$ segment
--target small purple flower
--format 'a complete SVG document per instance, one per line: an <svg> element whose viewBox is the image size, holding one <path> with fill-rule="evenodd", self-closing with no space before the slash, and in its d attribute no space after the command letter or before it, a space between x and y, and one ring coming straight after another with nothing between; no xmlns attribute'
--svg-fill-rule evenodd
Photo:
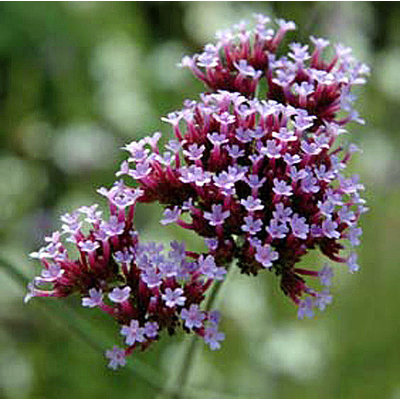
<svg viewBox="0 0 400 400"><path fill-rule="evenodd" d="M359 235L360 237L362 234L362 228L353 226L352 225L349 229L348 234L348 238L353 246L357 246L360 245Z"/></svg>
<svg viewBox="0 0 400 400"><path fill-rule="evenodd" d="M236 117L235 116L230 114L227 112L223 112L222 114L218 114L214 113L213 115L214 119L220 123L222 125L228 125L233 123L236 121ZM225 139L227 140L219 144L221 144L226 142L229 140Z"/></svg>
<svg viewBox="0 0 400 400"><path fill-rule="evenodd" d="M338 224L330 219L329 217L322 222L322 231L323 235L331 239L339 239L340 237L340 232L336 231L336 229L338 226Z"/></svg>
<svg viewBox="0 0 400 400"><path fill-rule="evenodd" d="M112 350L107 350L105 353L106 358L110 359L108 366L110 368L114 370L115 370L119 367L122 367L126 365L126 358L125 351L117 346L113 346Z"/></svg>
<svg viewBox="0 0 400 400"><path fill-rule="evenodd" d="M290 196L293 194L291 185L289 185L283 180L279 180L278 178L274 178L273 182L274 184L273 190L275 194L285 196Z"/></svg>
<svg viewBox="0 0 400 400"><path fill-rule="evenodd" d="M221 345L219 342L223 341L225 338L225 334L221 332L219 332L216 326L211 325L206 328L204 334L204 340L206 344L208 344L211 350L216 350L220 349Z"/></svg>
<svg viewBox="0 0 400 400"><path fill-rule="evenodd" d="M102 305L103 301L103 294L101 289L97 290L96 288L93 288L89 290L89 297L86 297L82 298L82 306L85 307L93 308Z"/></svg>
<svg viewBox="0 0 400 400"><path fill-rule="evenodd" d="M321 292L317 293L314 304L320 311L324 311L327 305L331 304L332 302L332 296L327 289L326 289Z"/></svg>
<svg viewBox="0 0 400 400"><path fill-rule="evenodd" d="M125 226L125 222L123 221L119 222L117 216L113 215L109 218L109 222L107 222L103 221L101 224L101 228L104 233L110 237L120 235L123 233Z"/></svg>
<svg viewBox="0 0 400 400"><path fill-rule="evenodd" d="M195 161L201 159L206 146L202 145L199 148L198 144L194 143L195 144L191 144L188 148L188 150L183 150L183 154L189 158L190 160Z"/></svg>
<svg viewBox="0 0 400 400"><path fill-rule="evenodd" d="M135 319L131 320L129 325L123 325L120 331L121 335L126 337L125 342L127 345L131 346L135 344L135 342L143 342L146 340L144 336L145 331L143 327L139 327L139 322Z"/></svg>
<svg viewBox="0 0 400 400"><path fill-rule="evenodd" d="M285 207L283 203L277 203L275 207L275 212L274 210L273 215L274 219L283 223L289 222L291 220L290 216L291 216L293 212L291 208L289 207Z"/></svg>
<svg viewBox="0 0 400 400"><path fill-rule="evenodd" d="M331 201L327 200L323 202L319 201L318 202L318 207L321 213L322 214L327 217L330 217L334 211L335 210L335 206Z"/></svg>
<svg viewBox="0 0 400 400"><path fill-rule="evenodd" d="M98 242L89 240L87 240L83 242L82 241L78 243L79 246L81 251L84 252L91 253L95 251L100 247L100 244Z"/></svg>
<svg viewBox="0 0 400 400"><path fill-rule="evenodd" d="M261 75L261 71L257 71L250 65L248 65L247 60L239 60L239 62L238 63L234 62L234 65L239 72L240 74L253 78L257 78Z"/></svg>
<svg viewBox="0 0 400 400"><path fill-rule="evenodd" d="M263 224L261 220L262 219L254 219L251 215L244 218L245 225L244 223L241 227L242 231L249 233L250 235L254 235L262 229Z"/></svg>
<svg viewBox="0 0 400 400"><path fill-rule="evenodd" d="M282 145L278 144L276 140L267 140L267 146L260 149L261 154L267 155L269 159L277 159L281 157L281 155Z"/></svg>
<svg viewBox="0 0 400 400"><path fill-rule="evenodd" d="M351 273L357 272L360 268L358 264L357 263L357 253L353 252L352 252L348 258L347 260L347 264Z"/></svg>
<svg viewBox="0 0 400 400"><path fill-rule="evenodd" d="M249 186L253 189L258 189L262 187L266 180L266 179L264 176L261 180L258 176L259 175L249 175L248 178L245 178L246 181Z"/></svg>
<svg viewBox="0 0 400 400"><path fill-rule="evenodd" d="M312 298L310 297L305 297L307 298L301 300L298 307L298 319L304 319L305 317L309 318L313 318L314 316L314 312L313 307L314 309L314 303Z"/></svg>
<svg viewBox="0 0 400 400"><path fill-rule="evenodd" d="M125 286L123 289L117 287L112 290L108 295L109 299L114 302L117 303L122 303L128 299L130 295L131 289L129 286Z"/></svg>
<svg viewBox="0 0 400 400"><path fill-rule="evenodd" d="M213 255L208 255L205 259L203 255L202 255L201 255L198 260L199 269L201 273L212 279L219 280L223 280L224 276L226 272L225 268L221 267L217 267Z"/></svg>
<svg viewBox="0 0 400 400"><path fill-rule="evenodd" d="M295 136L294 131L291 131L286 128L282 127L283 128L280 128L279 132L273 132L272 135L275 138L279 139L280 141L287 142L295 141L298 139L296 135Z"/></svg>
<svg viewBox="0 0 400 400"><path fill-rule="evenodd" d="M266 268L271 267L273 263L273 261L276 261L279 257L279 256L278 252L272 250L271 246L269 244L265 244L267 245L257 247L256 252L255 259L260 263Z"/></svg>
<svg viewBox="0 0 400 400"><path fill-rule="evenodd" d="M172 308L176 306L182 306L185 304L186 298L183 294L184 293L183 289L179 288L177 288L173 290L169 287L165 289L165 294L162 294L162 299L164 300L167 307Z"/></svg>
<svg viewBox="0 0 400 400"><path fill-rule="evenodd" d="M64 273L65 272L61 267L59 264L52 263L47 266L49 267L42 270L41 275L37 280L41 282L52 282L56 280L61 277Z"/></svg>
<svg viewBox="0 0 400 400"><path fill-rule="evenodd" d="M280 224L277 220L273 219L270 222L270 224L266 229L273 239L281 239L285 238L288 231L289 230L286 224L287 223Z"/></svg>
<svg viewBox="0 0 400 400"><path fill-rule="evenodd" d="M240 148L238 145L231 145L233 146L227 145L226 148L228 152L229 156L235 160L245 155L245 151L241 149Z"/></svg>
<svg viewBox="0 0 400 400"><path fill-rule="evenodd" d="M146 284L148 288L154 288L160 286L162 283L162 274L155 269L154 267L149 267L151 268L146 268L143 272L141 276L141 280Z"/></svg>
<svg viewBox="0 0 400 400"><path fill-rule="evenodd" d="M301 239L307 239L307 235L309 231L309 226L306 222L305 223L306 219L305 217L300 217L299 217L298 213L294 214L290 221L291 228L292 228L293 235Z"/></svg>
<svg viewBox="0 0 400 400"><path fill-rule="evenodd" d="M304 152L305 153L309 155L317 155L321 152L321 148L315 143L312 142L310 143L306 141L302 141L301 146L301 148Z"/></svg>
<svg viewBox="0 0 400 400"><path fill-rule="evenodd" d="M178 206L174 206L174 207L175 208L171 209L166 208L163 214L164 218L159 222L163 225L174 223L179 219L181 212L180 208Z"/></svg>
<svg viewBox="0 0 400 400"><path fill-rule="evenodd" d="M154 338L158 335L159 327L158 323L156 322L146 322L144 326L144 334L149 338Z"/></svg>
<svg viewBox="0 0 400 400"><path fill-rule="evenodd" d="M189 329L197 328L201 328L203 324L202 322L205 318L205 314L199 310L199 306L196 304L192 304L189 309L182 309L181 316L182 320L186 321L185 322L185 326Z"/></svg>
<svg viewBox="0 0 400 400"><path fill-rule="evenodd" d="M320 187L316 178L314 178L311 174L307 174L309 175L307 176L301 180L301 188L304 193L316 193L320 191Z"/></svg>
<svg viewBox="0 0 400 400"><path fill-rule="evenodd" d="M299 155L297 154L292 155L289 153L285 153L283 158L287 165L292 166L293 166L301 161L301 159Z"/></svg>
<svg viewBox="0 0 400 400"><path fill-rule="evenodd" d="M134 257L134 254L128 250L123 250L125 251L118 251L115 253L114 258L118 263L125 264L129 264L133 261Z"/></svg>
<svg viewBox="0 0 400 400"><path fill-rule="evenodd" d="M332 279L334 276L333 270L329 265L325 264L323 268L318 272L318 274L320 281L323 286L331 286L332 282Z"/></svg>
<svg viewBox="0 0 400 400"><path fill-rule="evenodd" d="M218 238L205 238L204 241L206 245L210 251L214 251L218 248L218 244L219 244Z"/></svg>
<svg viewBox="0 0 400 400"><path fill-rule="evenodd" d="M338 211L338 215L341 223L345 223L348 225L352 225L356 218L355 213L352 211L346 206L344 206Z"/></svg>
<svg viewBox="0 0 400 400"><path fill-rule="evenodd" d="M253 212L261 210L265 207L264 206L259 198L255 198L251 196L248 196L246 200L243 199L240 201L243 206L245 207L248 212Z"/></svg>
<svg viewBox="0 0 400 400"><path fill-rule="evenodd" d="M220 318L220 312L216 310L214 310L208 313L208 321L212 324L216 326L220 325L219 324Z"/></svg>
<svg viewBox="0 0 400 400"><path fill-rule="evenodd" d="M224 211L223 212L222 205L214 205L216 204L212 205L212 211L211 213L207 212L204 212L204 218L208 220L210 224L210 225L215 226L222 225L226 219L230 216L230 210Z"/></svg>
<svg viewBox="0 0 400 400"><path fill-rule="evenodd" d="M247 143L252 141L251 130L245 130L241 127L240 126L237 130L236 128L236 138L242 143Z"/></svg>
<svg viewBox="0 0 400 400"><path fill-rule="evenodd" d="M302 179L306 178L308 176L306 171L304 169L300 169L298 172L296 166L292 166L290 169L290 175L291 179L295 182Z"/></svg>

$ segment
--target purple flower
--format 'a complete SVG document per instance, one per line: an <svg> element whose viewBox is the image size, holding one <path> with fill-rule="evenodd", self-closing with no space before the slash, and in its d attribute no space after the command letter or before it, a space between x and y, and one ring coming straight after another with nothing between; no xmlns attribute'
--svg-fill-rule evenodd
<svg viewBox="0 0 400 400"><path fill-rule="evenodd" d="M79 246L81 251L84 252L91 253L95 251L100 247L100 244L98 242L90 241L92 240L87 240L83 242L82 241L78 243Z"/></svg>
<svg viewBox="0 0 400 400"><path fill-rule="evenodd" d="M242 231L249 233L250 235L254 235L262 229L263 224L261 220L262 219L254 219L251 215L244 218L245 225L244 223L241 227Z"/></svg>
<svg viewBox="0 0 400 400"><path fill-rule="evenodd" d="M281 156L282 145L278 144L276 140L267 140L267 146L260 149L261 154L267 155L269 158L276 159L280 158Z"/></svg>
<svg viewBox="0 0 400 400"><path fill-rule="evenodd" d="M356 218L355 213L348 208L347 206L343 206L338 212L338 214L341 223L345 223L351 226Z"/></svg>
<svg viewBox="0 0 400 400"><path fill-rule="evenodd" d="M277 220L273 219L271 221L270 219L270 224L266 229L273 239L281 239L285 238L288 231L288 227L287 227L286 223L282 224L278 224L280 223Z"/></svg>
<svg viewBox="0 0 400 400"><path fill-rule="evenodd" d="M301 144L301 148L304 152L305 153L309 155L317 155L321 152L321 148L315 143L311 142L311 143L306 142L308 141L302 141Z"/></svg>
<svg viewBox="0 0 400 400"><path fill-rule="evenodd" d="M145 330L144 328L140 327L139 326L139 322L135 319L131 320L129 325L123 325L120 331L121 335L126 337L125 342L127 345L131 346L135 344L135 342L143 342L146 340L144 336Z"/></svg>
<svg viewBox="0 0 400 400"><path fill-rule="evenodd" d="M321 292L317 293L314 304L320 311L324 311L327 305L331 304L332 302L332 296L329 292L329 291L325 289Z"/></svg>
<svg viewBox="0 0 400 400"><path fill-rule="evenodd" d="M307 239L307 235L309 231L309 225L305 223L306 219L307 218L301 217L296 213L297 214L294 214L290 221L290 224L292 229L293 235L301 239Z"/></svg>
<svg viewBox="0 0 400 400"><path fill-rule="evenodd" d="M109 299L114 302L117 303L122 303L129 299L131 289L129 286L125 286L123 289L117 287L112 290L108 295Z"/></svg>
<svg viewBox="0 0 400 400"><path fill-rule="evenodd" d="M125 226L125 222L123 221L119 222L117 216L113 215L109 218L109 222L107 222L103 221L101 224L101 228L107 236L111 237L119 235L123 233Z"/></svg>
<svg viewBox="0 0 400 400"><path fill-rule="evenodd" d="M231 146L227 144L226 148L228 152L229 156L235 160L245 155L245 151L241 149L240 148L237 144Z"/></svg>
<svg viewBox="0 0 400 400"><path fill-rule="evenodd" d="M202 322L205 318L205 314L199 310L199 306L196 304L192 304L189 309L190 310L184 309L182 309L181 313L181 317L185 322L185 326L189 329L197 328L201 328L203 324Z"/></svg>
<svg viewBox="0 0 400 400"><path fill-rule="evenodd" d="M166 208L163 214L164 218L159 222L163 225L165 225L170 224L175 222L179 219L181 212L180 208L178 206L174 206L174 207L175 208L171 209Z"/></svg>
<svg viewBox="0 0 400 400"><path fill-rule="evenodd" d="M325 264L323 268L318 272L318 275L320 279L321 284L324 286L331 286L332 282L331 282L334 275L333 270L329 265Z"/></svg>
<svg viewBox="0 0 400 400"><path fill-rule="evenodd" d="M159 327L158 323L156 322L146 322L144 326L144 334L149 338L154 338L158 335Z"/></svg>
<svg viewBox="0 0 400 400"><path fill-rule="evenodd" d="M335 206L331 201L327 200L324 202L318 201L318 207L321 213L327 217L330 217L334 211L335 210Z"/></svg>
<svg viewBox="0 0 400 400"><path fill-rule="evenodd" d="M222 205L212 205L212 211L211 213L207 212L204 212L204 218L208 220L210 224L210 225L215 226L222 225L226 219L230 216L230 210L224 211L223 212Z"/></svg>
<svg viewBox="0 0 400 400"><path fill-rule="evenodd" d="M239 73L245 76L247 76L253 78L257 78L261 75L261 71L257 71L250 65L248 65L247 60L239 60L239 62L238 63L234 62L234 64Z"/></svg>
<svg viewBox="0 0 400 400"><path fill-rule="evenodd" d="M259 175L249 175L247 179L246 177L245 180L249 186L253 189L257 189L261 188L266 180L266 179L264 176L261 180L258 176Z"/></svg>
<svg viewBox="0 0 400 400"><path fill-rule="evenodd" d="M107 350L105 353L106 358L110 359L108 366L110 368L114 370L115 370L119 367L122 367L126 365L126 358L125 351L117 346L113 346L112 350Z"/></svg>
<svg viewBox="0 0 400 400"><path fill-rule="evenodd" d="M283 128L280 128L279 132L273 132L272 135L273 137L278 139L281 141L286 142L295 141L298 139L296 135L295 136L294 131L291 131L286 128L282 127Z"/></svg>
<svg viewBox="0 0 400 400"><path fill-rule="evenodd" d="M314 316L314 305L313 301L311 297L305 297L307 298L301 300L298 307L298 319L304 319L305 317L309 318L313 318Z"/></svg>
<svg viewBox="0 0 400 400"><path fill-rule="evenodd" d="M301 188L303 192L308 193L316 193L320 191L320 187L316 178L315 178L310 174L301 180Z"/></svg>
<svg viewBox="0 0 400 400"><path fill-rule="evenodd" d="M162 282L162 275L161 273L156 271L157 270L153 267L149 267L151 268L146 268L143 272L141 276L141 280L146 284L148 288L154 288L160 286Z"/></svg>
<svg viewBox="0 0 400 400"><path fill-rule="evenodd" d="M64 273L65 272L61 267L60 265L54 263L50 263L47 268L43 269L40 277L36 278L37 281L42 282L52 282L56 280L61 277Z"/></svg>
<svg viewBox="0 0 400 400"><path fill-rule="evenodd" d="M340 238L340 234L336 229L338 226L338 224L330 219L329 217L322 222L322 231L323 235L331 239L336 239Z"/></svg>
<svg viewBox="0 0 400 400"><path fill-rule="evenodd" d="M260 263L266 268L271 267L273 263L273 261L276 261L279 257L279 256L278 252L272 250L271 245L267 244L263 246L259 246L256 248L256 252L255 259Z"/></svg>
<svg viewBox="0 0 400 400"><path fill-rule="evenodd" d="M93 308L102 305L103 301L103 294L101 289L97 290L96 288L93 288L89 290L89 297L86 297L82 298L82 306L85 307Z"/></svg>
<svg viewBox="0 0 400 400"><path fill-rule="evenodd" d="M114 258L118 263L125 264L129 264L133 261L134 257L134 254L128 250L123 250L125 251L118 251L115 253Z"/></svg>
<svg viewBox="0 0 400 400"><path fill-rule="evenodd" d="M295 182L302 179L306 178L308 176L306 171L304 169L300 169L298 172L296 166L292 166L290 169L290 175L291 179Z"/></svg>
<svg viewBox="0 0 400 400"><path fill-rule="evenodd" d="M357 253L353 252L352 252L348 258L347 260L347 264L350 272L352 273L357 272L360 268L358 264L357 263Z"/></svg>
<svg viewBox="0 0 400 400"><path fill-rule="evenodd" d="M165 294L162 294L162 299L164 300L167 307L172 308L178 305L178 306L182 306L185 304L186 298L183 294L184 292L181 288L177 288L173 290L169 287L165 289Z"/></svg>
<svg viewBox="0 0 400 400"><path fill-rule="evenodd" d="M211 326L206 327L204 334L204 340L206 344L208 344L211 350L216 350L220 349L221 345L219 342L223 341L225 338L225 334L221 332L218 332L218 330L216 326L211 325Z"/></svg>
<svg viewBox="0 0 400 400"><path fill-rule="evenodd" d="M240 127L236 129L236 138L242 143L247 143L252 141L251 130L246 129L245 131L244 129Z"/></svg>
<svg viewBox="0 0 400 400"><path fill-rule="evenodd" d="M353 226L351 226L348 231L348 235L347 233L348 238L353 246L357 246L360 245L359 235L360 237L362 234L362 228Z"/></svg>
<svg viewBox="0 0 400 400"><path fill-rule="evenodd" d="M285 196L290 196L293 194L292 189L293 188L289 185L283 180L279 180L278 178L274 178L273 182L274 184L273 190L275 194Z"/></svg>
<svg viewBox="0 0 400 400"><path fill-rule="evenodd" d="M273 215L274 219L283 223L289 222L291 220L290 217L291 216L293 212L291 208L289 207L285 207L283 203L277 203L275 207L275 212L274 210Z"/></svg>
<svg viewBox="0 0 400 400"><path fill-rule="evenodd" d="M204 241L206 245L210 251L214 251L218 248L218 244L219 244L218 238L205 238Z"/></svg>
<svg viewBox="0 0 400 400"><path fill-rule="evenodd" d="M202 255L198 258L198 262L199 268L201 273L212 279L219 280L223 280L224 276L225 276L226 272L225 268L221 267L217 267L213 256L209 254L206 258Z"/></svg>
<svg viewBox="0 0 400 400"><path fill-rule="evenodd" d="M199 148L198 144L194 143L194 144L189 145L188 150L183 150L183 154L189 158L190 160L195 161L201 159L206 146L202 145Z"/></svg>
<svg viewBox="0 0 400 400"><path fill-rule="evenodd" d="M245 207L248 212L253 212L258 211L264 209L264 205L262 203L260 199L252 197L253 196L248 196L246 200L243 199L240 201L243 206Z"/></svg>
<svg viewBox="0 0 400 400"><path fill-rule="evenodd" d="M289 153L285 153L283 158L287 165L292 166L293 166L301 161L301 159L299 155L297 154L292 155Z"/></svg>

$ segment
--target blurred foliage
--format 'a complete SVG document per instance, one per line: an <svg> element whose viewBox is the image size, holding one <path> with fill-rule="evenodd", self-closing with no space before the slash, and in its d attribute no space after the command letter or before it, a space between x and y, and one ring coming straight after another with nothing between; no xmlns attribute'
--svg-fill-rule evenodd
<svg viewBox="0 0 400 400"><path fill-rule="evenodd" d="M365 151L352 163L366 184L370 211L363 219L364 238L360 252L361 272L351 277L342 267L335 280L335 303L320 317L311 321L296 321L295 309L279 290L277 280L266 272L255 279L234 273L223 287L220 298L226 340L221 351L213 353L200 344L194 360L187 397L351 398L400 397L400 324L399 305L400 251L398 236L400 228L400 164L399 149L400 65L400 7L398 3L366 2L324 3L279 2L95 3L3 3L0 7L0 231L0 253L27 276L32 277L37 266L26 255L40 246L43 235L58 227L58 215L80 205L101 201L95 193L97 187L111 184L124 154L119 149L123 144L157 130L167 132L159 117L179 107L184 99L197 97L203 86L175 66L182 55L198 51L216 32L256 12L297 21L300 30L290 38L305 41L310 34L354 47L355 55L372 66L371 82L360 92L359 109L368 122L365 127L352 126L352 137ZM183 337L165 338L145 353L135 355L128 361L132 368L114 372L107 369L100 348L119 342L117 327L95 310L82 310L74 299L59 302L35 300L27 305L21 304L25 289L6 271L0 268L0 397L79 398L120 398L169 396L144 380L140 373L144 362L157 371L154 382L162 378L169 386L178 369L184 349ZM157 221L161 212L156 205L139 208L137 227L147 238L188 240L193 247L201 245L195 238L176 228L160 228ZM91 346L73 331L74 322L65 313L65 304L69 305L84 332L96 346ZM313 254L304 263L322 263L321 259Z"/></svg>

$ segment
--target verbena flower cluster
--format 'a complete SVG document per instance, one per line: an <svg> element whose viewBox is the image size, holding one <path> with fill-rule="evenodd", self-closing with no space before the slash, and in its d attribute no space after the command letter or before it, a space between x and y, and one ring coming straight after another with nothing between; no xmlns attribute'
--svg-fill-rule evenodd
<svg viewBox="0 0 400 400"><path fill-rule="evenodd" d="M350 49L340 45L334 46L331 60L322 55L329 41L312 37L313 48L299 43L290 43L288 55L278 55L277 50L286 33L295 28L295 23L277 20L278 29L266 28L269 18L256 14L256 27L249 31L243 22L231 30L218 33L218 43L206 45L203 52L192 57L185 56L180 65L188 68L210 89L196 101L186 100L183 108L161 119L172 125L173 137L163 147L159 143L161 136L159 132L123 147L130 154L116 175L126 177L126 182L119 179L110 190L103 188L98 191L107 198L110 210L109 220L103 219L96 206L84 207L62 217L62 232L45 239L48 245L33 255L41 260L45 270L30 285L27 299L34 296L64 296L79 292L84 307L98 307L112 316L120 325L127 348L116 347L106 352L111 369L126 363L125 357L136 348L145 349L165 329L171 334L180 326L203 337L213 350L219 348L224 336L218 329L219 313L201 310L201 303L213 282L224 279L228 266L234 261L243 273L255 275L266 268L279 277L282 290L298 305L298 318L313 317L315 309L323 310L333 300L329 290L333 276L333 269L327 263L320 269L300 268L296 265L311 250L318 249L333 262L346 263L351 273L358 270L357 255L353 248L360 244L361 229L357 221L367 209L360 193L364 188L356 175L345 175L345 169L357 147L341 138L347 132L344 126L351 121L363 123L352 104L355 98L351 91L353 86L363 84L369 68L355 60ZM172 242L167 254L159 243L140 243L133 221L136 202L163 204L164 210L161 225L176 224L203 237L207 249L202 255L186 250L183 243ZM75 258L60 240L61 235L76 248Z"/></svg>

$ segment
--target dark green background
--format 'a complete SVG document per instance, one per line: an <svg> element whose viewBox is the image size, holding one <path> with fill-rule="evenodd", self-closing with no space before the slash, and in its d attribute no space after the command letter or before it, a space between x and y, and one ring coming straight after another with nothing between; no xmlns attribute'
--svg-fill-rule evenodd
<svg viewBox="0 0 400 400"><path fill-rule="evenodd" d="M0 3L0 253L30 279L40 268L26 255L39 247L44 234L59 227L58 216L79 206L102 201L95 193L96 187L112 184L119 163L126 155L118 149L126 143L160 129L170 136L169 128L159 120L161 116L180 107L185 98L196 98L203 88L190 74L175 67L183 55L198 51L219 30L261 11L270 16L296 20L300 31L290 35L293 40L306 40L310 34L352 46L358 58L372 66L372 74L368 86L358 91L360 95L358 106L368 125L349 127L352 139L365 150L353 160L351 169L360 173L367 188L366 195L370 211L362 220L364 235L360 253L361 272L349 275L345 267L339 266L333 289L335 303L314 321L297 321L295 308L280 291L275 277L266 272L255 278L233 274L225 284L219 298L223 317L222 328L228 335L221 351L213 353L200 343L185 397L279 397L299 398L400 397L400 206L399 116L400 112L400 8L398 3L239 3ZM130 368L115 372L106 369L102 350L122 341L116 325L96 310L80 309L77 299L57 301L35 299L27 305L22 304L24 289L6 269L0 268L0 397L87 397L118 398L169 396L147 382L146 377L156 385L171 385L180 365L185 337L165 338L147 352L129 358ZM173 238L186 239L193 248L200 246L197 240L176 228L160 227L158 222L161 212L157 205L139 208L136 226L145 237L167 241ZM315 253L303 263L320 266L324 260Z"/></svg>

